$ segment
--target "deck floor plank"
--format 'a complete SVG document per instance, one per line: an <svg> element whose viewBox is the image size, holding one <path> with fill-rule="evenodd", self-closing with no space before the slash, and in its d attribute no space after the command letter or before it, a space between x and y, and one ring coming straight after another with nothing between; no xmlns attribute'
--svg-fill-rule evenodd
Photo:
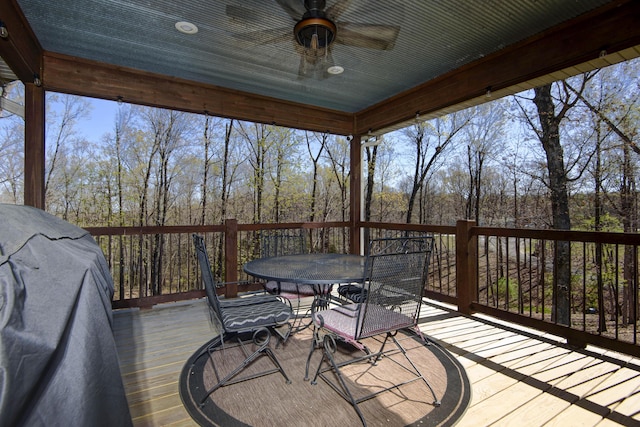
<svg viewBox="0 0 640 427"><path fill-rule="evenodd" d="M470 407L457 425L462 426L593 426L602 427L624 425L639 421L640 393L640 359L596 349L586 353L557 344L554 337L524 328L506 327L479 317L466 317L450 311L447 306L424 304L421 314L421 330L447 348L465 368L472 386ZM122 375L134 425L138 427L157 426L190 427L197 425L189 416L181 401L178 390L179 375L187 358L214 335L205 299L187 302L165 304L146 310L118 310L114 312L114 331Z"/></svg>

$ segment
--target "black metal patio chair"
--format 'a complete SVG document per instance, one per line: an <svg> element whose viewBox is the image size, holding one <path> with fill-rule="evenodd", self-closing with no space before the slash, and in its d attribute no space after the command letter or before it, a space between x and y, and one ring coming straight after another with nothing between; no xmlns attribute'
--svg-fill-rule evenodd
<svg viewBox="0 0 640 427"><path fill-rule="evenodd" d="M360 303L366 300L368 289L362 285L364 283L345 283L339 285L337 289L338 299L343 303L353 302L354 303ZM405 231L399 236L380 236L384 239L415 237L425 237L425 233L418 231ZM383 248L372 247L367 249L382 250ZM435 251L435 245L430 250Z"/></svg>
<svg viewBox="0 0 640 427"><path fill-rule="evenodd" d="M320 301L313 306L314 341L307 360L305 379L308 379L311 356L317 347L322 348L323 354L311 383L315 384L319 376L352 405L365 426L366 422L358 404L384 392L418 380L423 381L431 392L434 406L439 406L440 402L430 384L409 357L396 335L401 329L413 329L424 342L424 338L417 327L422 300L422 294L433 244L433 238L429 236L376 239L371 241L364 274L357 302L338 305ZM355 398L341 372L346 366L356 363L370 363L374 366L382 357L401 353L408 363L405 369L412 373L411 378L393 384L361 397ZM337 349L337 340L350 344L363 351L361 356L338 362L334 356ZM385 335L376 341L381 343L378 349L371 349L363 343L363 339ZM385 348L390 341L395 347Z"/></svg>
<svg viewBox="0 0 640 427"><path fill-rule="evenodd" d="M245 358L233 369L221 379L212 357L213 368L217 381L201 398L200 405L204 405L208 397L219 388L225 386L279 372L283 375L287 383L291 382L270 346L270 338L274 332L282 342L286 341L291 331L290 319L293 315L291 304L288 300L269 294L250 296L245 298L219 299L204 242L203 237L193 234L193 240L200 267L211 314L211 318L218 328L219 334L194 360L192 366L201 357L206 354L210 356L218 350L225 350L225 341L236 341L231 345L241 347ZM261 356L266 356L273 362L274 368L249 375L238 377L241 372Z"/></svg>

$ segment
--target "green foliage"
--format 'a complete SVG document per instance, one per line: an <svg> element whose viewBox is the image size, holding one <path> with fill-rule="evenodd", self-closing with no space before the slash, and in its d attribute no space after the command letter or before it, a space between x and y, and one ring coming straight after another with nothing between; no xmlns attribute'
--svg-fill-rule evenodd
<svg viewBox="0 0 640 427"><path fill-rule="evenodd" d="M501 277L495 282L497 295L499 296L499 299L508 299L510 305L512 305L515 298L517 304L518 287L519 288L517 281L512 278L511 277L508 281L506 277Z"/></svg>
<svg viewBox="0 0 640 427"><path fill-rule="evenodd" d="M622 224L620 218L614 216L610 213L604 213L600 218L600 224L599 231L614 232L623 232ZM577 220L574 229L578 230L587 231L596 231L595 221L595 217L584 217Z"/></svg>

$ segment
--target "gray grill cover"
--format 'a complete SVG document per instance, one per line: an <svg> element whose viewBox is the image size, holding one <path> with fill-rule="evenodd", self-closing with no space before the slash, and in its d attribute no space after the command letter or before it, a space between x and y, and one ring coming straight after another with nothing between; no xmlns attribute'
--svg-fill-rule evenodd
<svg viewBox="0 0 640 427"><path fill-rule="evenodd" d="M65 425L88 426L126 426L132 424L119 368L118 357L112 330L111 300L113 296L113 284L103 253L92 237L84 230L37 209L25 206L0 204L0 426L40 426Z"/></svg>

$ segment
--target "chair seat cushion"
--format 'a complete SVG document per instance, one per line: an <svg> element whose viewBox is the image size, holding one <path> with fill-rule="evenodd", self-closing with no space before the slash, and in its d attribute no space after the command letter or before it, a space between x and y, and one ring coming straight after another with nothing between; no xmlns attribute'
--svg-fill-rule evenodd
<svg viewBox="0 0 640 427"><path fill-rule="evenodd" d="M413 319L406 315L386 308L379 305L371 304L349 304L316 313L315 317L322 319L324 328L346 339L355 340L399 329L410 327L414 325ZM359 327L362 323L364 316L367 316L367 331L359 331Z"/></svg>
<svg viewBox="0 0 640 427"><path fill-rule="evenodd" d="M234 332L249 330L261 326L273 326L288 321L292 315L292 308L287 304L277 300L270 302L264 302L259 304L243 305L239 305L231 307L221 307L221 319L227 331Z"/></svg>
<svg viewBox="0 0 640 427"><path fill-rule="evenodd" d="M266 291L273 294L283 294L283 296L287 296L287 294L295 296L310 296L330 293L332 289L332 285L302 284L287 282L268 281L263 285Z"/></svg>

